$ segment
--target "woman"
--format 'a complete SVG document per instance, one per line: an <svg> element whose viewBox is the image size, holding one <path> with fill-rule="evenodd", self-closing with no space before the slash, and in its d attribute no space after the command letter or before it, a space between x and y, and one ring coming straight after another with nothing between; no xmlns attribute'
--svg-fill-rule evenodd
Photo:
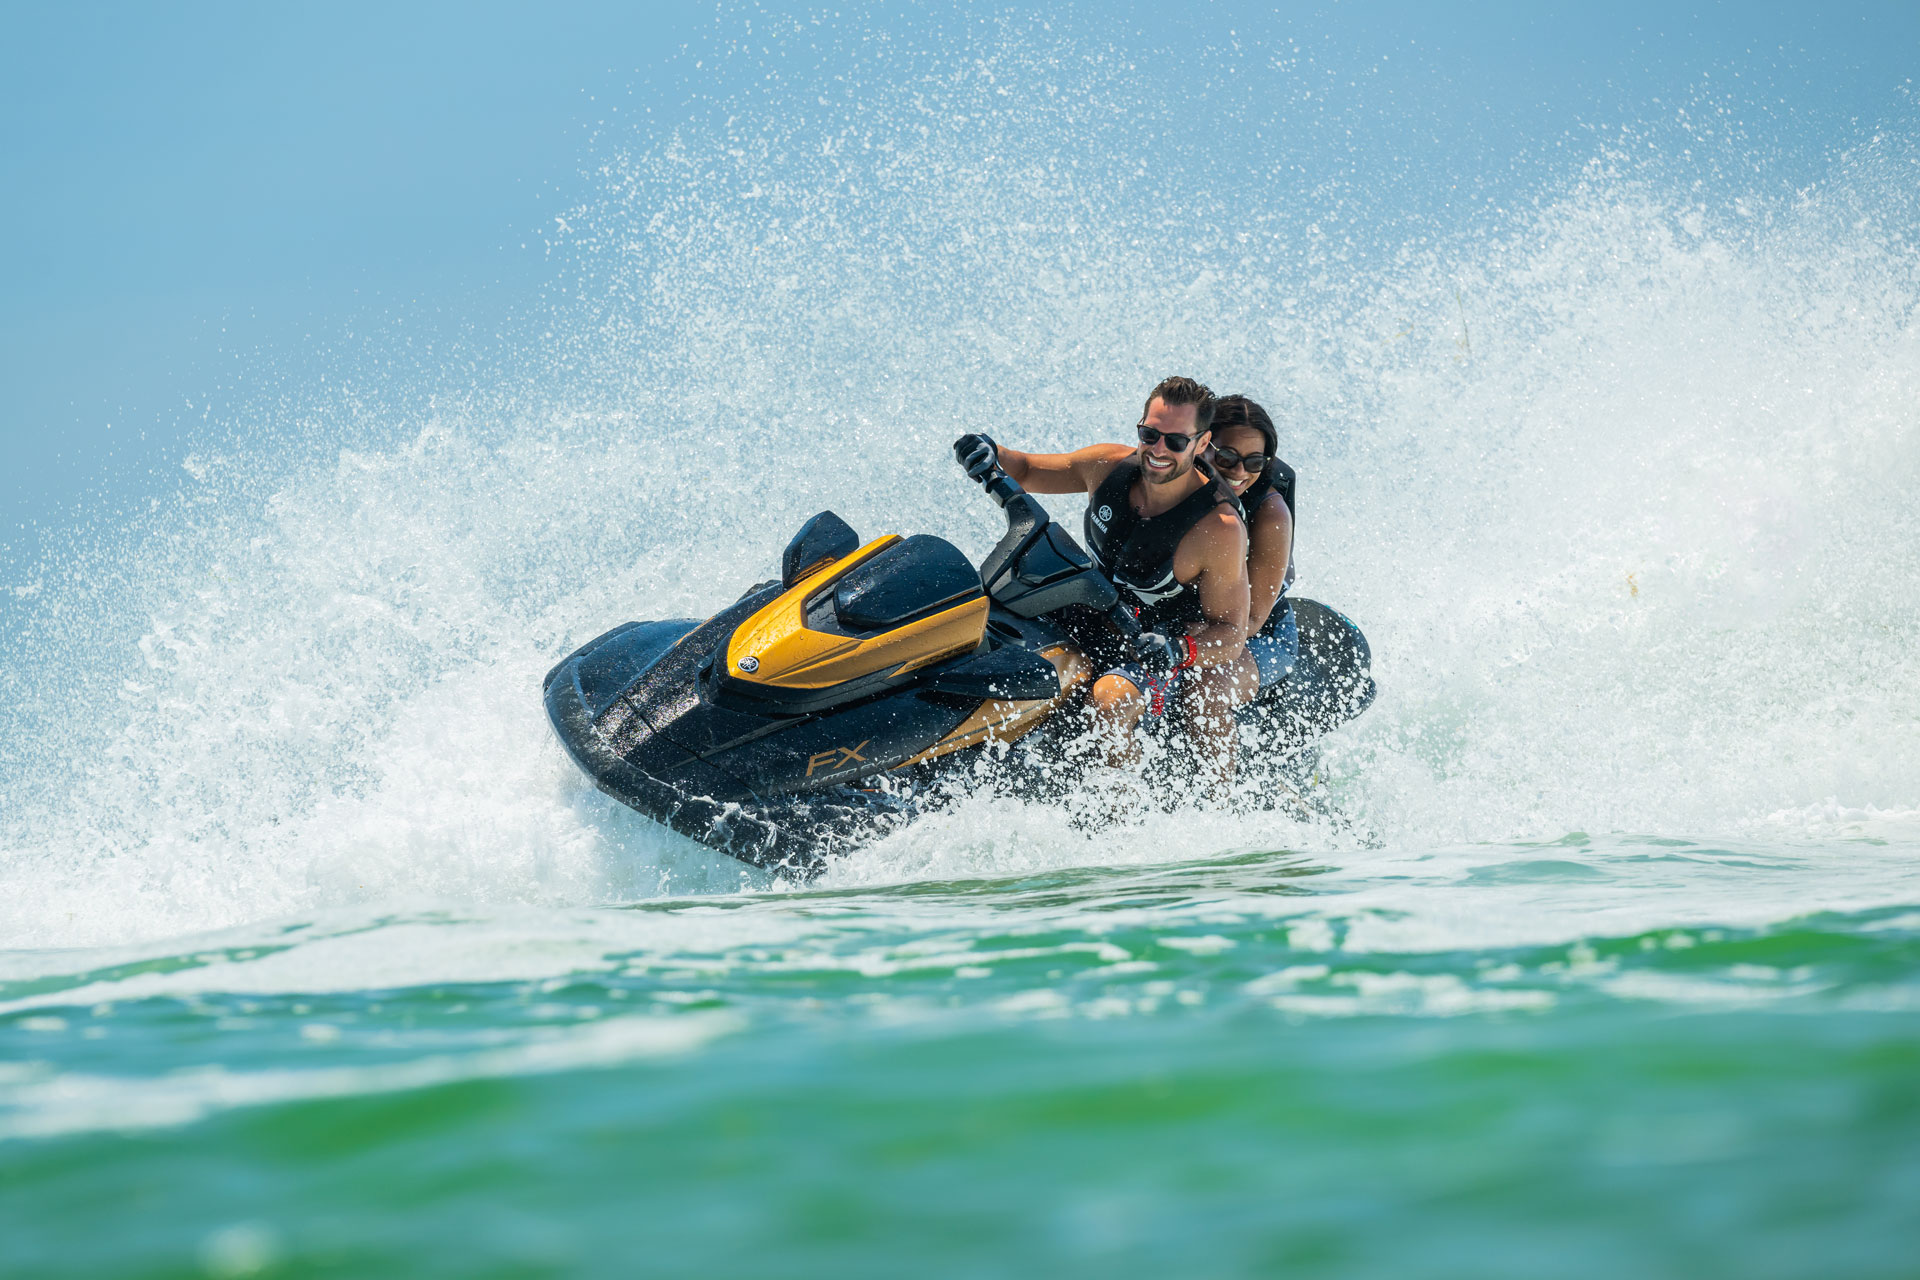
<svg viewBox="0 0 1920 1280"><path fill-rule="evenodd" d="M1248 570L1251 592L1246 650L1238 675L1247 694L1265 691L1290 673L1298 654L1298 630L1291 605L1283 594L1295 579L1292 552L1295 472L1276 457L1277 431L1266 409L1244 396L1231 395L1216 401L1208 463L1241 503L1249 536Z"/></svg>

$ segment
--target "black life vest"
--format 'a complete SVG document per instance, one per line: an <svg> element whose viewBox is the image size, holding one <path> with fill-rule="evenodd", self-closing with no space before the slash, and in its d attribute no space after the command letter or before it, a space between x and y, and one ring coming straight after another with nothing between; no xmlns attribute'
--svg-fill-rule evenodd
<svg viewBox="0 0 1920 1280"><path fill-rule="evenodd" d="M1231 492L1215 480L1203 485L1168 511L1152 518L1139 516L1131 506L1130 491L1142 468L1131 460L1117 465L1090 498L1084 522L1085 542L1094 561L1121 592L1123 600L1137 609L1143 629L1167 634L1182 633L1204 620L1196 586L1176 580L1172 566L1176 549L1188 532L1218 505L1235 505Z"/></svg>
<svg viewBox="0 0 1920 1280"><path fill-rule="evenodd" d="M1297 507L1295 501L1296 471L1279 458L1273 457L1254 484L1239 497L1244 514L1254 511L1269 493L1279 491L1297 528Z"/></svg>

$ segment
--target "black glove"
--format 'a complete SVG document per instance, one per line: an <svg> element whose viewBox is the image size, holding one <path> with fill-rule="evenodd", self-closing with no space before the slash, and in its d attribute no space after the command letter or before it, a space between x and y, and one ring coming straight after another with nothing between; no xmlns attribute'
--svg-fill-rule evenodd
<svg viewBox="0 0 1920 1280"><path fill-rule="evenodd" d="M1164 634L1152 632L1142 632L1133 641L1135 659L1150 677L1162 680L1181 665L1181 660L1185 655L1185 643L1178 645Z"/></svg>
<svg viewBox="0 0 1920 1280"><path fill-rule="evenodd" d="M969 433L959 438L954 445L954 453L957 461L962 465L970 479L983 484L998 467L997 445L985 434Z"/></svg>

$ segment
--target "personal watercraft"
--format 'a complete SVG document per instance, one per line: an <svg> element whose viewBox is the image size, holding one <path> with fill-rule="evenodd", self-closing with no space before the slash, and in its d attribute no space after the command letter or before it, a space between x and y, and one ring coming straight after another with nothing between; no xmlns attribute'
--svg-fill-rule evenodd
<svg viewBox="0 0 1920 1280"><path fill-rule="evenodd" d="M827 861L911 819L944 776L995 751L998 775L1043 798L1063 787L1064 742L1085 732L1077 711L1096 672L1089 658L1140 632L1134 616L1076 541L1002 470L982 482L1006 515L1008 530L977 568L953 544L932 535L887 536L865 543L832 511L809 519L784 550L779 579L756 585L711 618L627 622L562 659L544 679L546 712L568 754L602 792L691 838L751 864L805 879ZM1366 640L1349 619L1310 600L1294 600L1301 652L1291 673L1242 712L1241 772L1266 770L1276 797L1297 800L1312 769L1314 739L1363 711L1375 695Z"/></svg>

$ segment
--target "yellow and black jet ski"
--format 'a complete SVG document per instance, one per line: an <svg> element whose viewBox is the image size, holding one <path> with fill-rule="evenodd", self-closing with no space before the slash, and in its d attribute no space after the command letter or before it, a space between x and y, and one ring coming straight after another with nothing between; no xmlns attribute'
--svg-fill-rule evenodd
<svg viewBox="0 0 1920 1280"><path fill-rule="evenodd" d="M933 535L886 536L864 544L840 517L824 511L804 524L783 552L780 578L751 588L735 603L708 619L629 622L604 634L562 660L545 678L546 712L567 752L603 792L685 835L754 865L808 878L833 854L856 847L910 818L930 781L995 742L1058 761L1044 746L1049 737L1079 732L1074 709L1095 674L1088 658L1139 632L1137 621L1076 541L1003 471L994 471L983 485L1007 515L1008 530L977 569L954 545ZM1297 601L1303 644L1293 673L1242 717L1275 758L1297 761L1315 736L1364 709L1373 696L1365 640L1347 619L1310 601ZM1018 777L1021 752L1013 752L1007 772Z"/></svg>

